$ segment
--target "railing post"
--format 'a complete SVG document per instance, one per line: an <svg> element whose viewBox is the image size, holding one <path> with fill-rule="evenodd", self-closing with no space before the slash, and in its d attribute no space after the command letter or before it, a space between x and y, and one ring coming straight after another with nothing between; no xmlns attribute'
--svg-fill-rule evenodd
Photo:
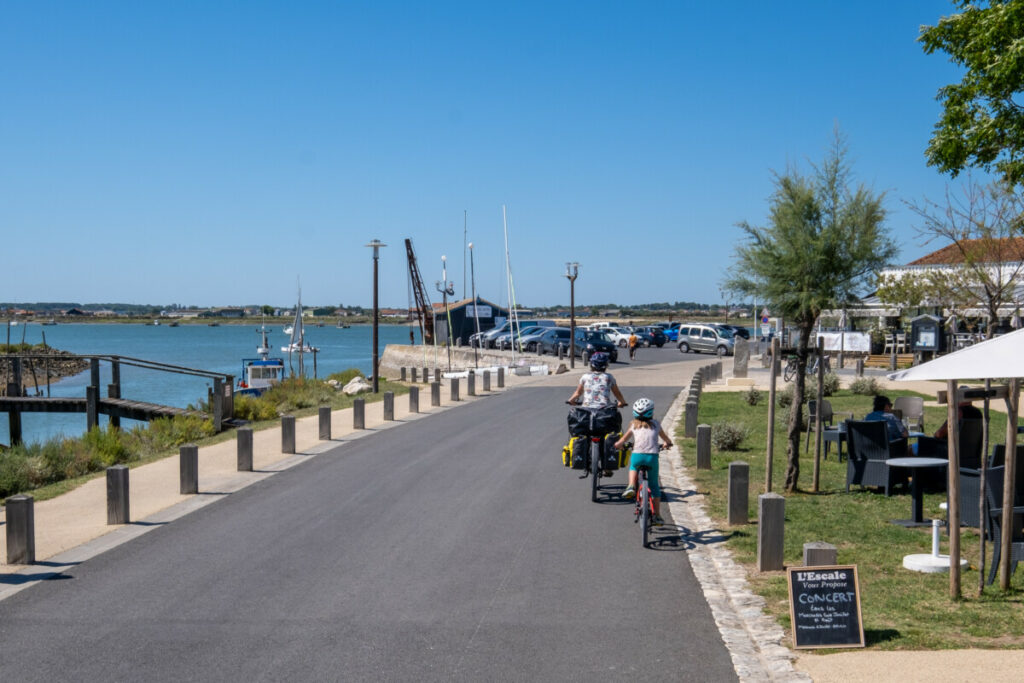
<svg viewBox="0 0 1024 683"><path fill-rule="evenodd" d="M129 468L125 465L114 465L106 469L107 501L107 525L113 525L126 524L130 522L129 489Z"/></svg>
<svg viewBox="0 0 1024 683"><path fill-rule="evenodd" d="M237 445L237 471L247 471L251 472L253 469L253 429L247 428L239 428L236 433Z"/></svg>
<svg viewBox="0 0 1024 683"><path fill-rule="evenodd" d="M213 380L213 397L212 395L213 426L216 433L222 432L223 410L223 379L216 376Z"/></svg>
<svg viewBox="0 0 1024 683"><path fill-rule="evenodd" d="M87 430L91 430L94 427L98 426L99 422L99 390L98 386L86 386L86 396Z"/></svg>
<svg viewBox="0 0 1024 683"><path fill-rule="evenodd" d="M198 446L194 444L186 444L179 447L179 462L180 484L179 490L181 494L194 494L198 493Z"/></svg>
<svg viewBox="0 0 1024 683"><path fill-rule="evenodd" d="M360 430L365 429L365 399L357 398L353 402L353 429Z"/></svg>
<svg viewBox="0 0 1024 683"><path fill-rule="evenodd" d="M35 564L34 509L34 500L32 496L24 495L15 495L6 499L6 524L7 564Z"/></svg>
<svg viewBox="0 0 1024 683"><path fill-rule="evenodd" d="M115 359L111 361L111 382L108 386L108 398L121 398L120 375L120 365L118 360ZM109 418L111 426L120 428L120 417L111 415Z"/></svg>
<svg viewBox="0 0 1024 683"><path fill-rule="evenodd" d="M415 414L419 412L419 386L411 386L409 392L409 413Z"/></svg>
<svg viewBox="0 0 1024 683"><path fill-rule="evenodd" d="M281 418L281 452L285 454L294 454L296 450L295 416L291 415L283 415Z"/></svg>
<svg viewBox="0 0 1024 683"><path fill-rule="evenodd" d="M331 440L332 436L331 427L331 418L332 412L330 406L320 406L318 409L318 421L319 440Z"/></svg>
<svg viewBox="0 0 1024 683"><path fill-rule="evenodd" d="M394 392L384 392L383 399L383 417L384 421L394 421Z"/></svg>

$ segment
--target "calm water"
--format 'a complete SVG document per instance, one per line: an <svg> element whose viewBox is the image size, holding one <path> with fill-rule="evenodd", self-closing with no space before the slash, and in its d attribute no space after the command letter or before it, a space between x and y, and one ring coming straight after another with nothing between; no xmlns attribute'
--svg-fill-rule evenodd
<svg viewBox="0 0 1024 683"><path fill-rule="evenodd" d="M124 324L61 324L54 326L31 325L11 327L11 343L21 342L23 330L26 343L39 343L44 339L52 347L78 354L104 354L125 356L235 375L236 382L242 371L242 359L255 357L260 338L256 325L182 325L178 327ZM356 368L367 374L371 373L372 327L361 325L343 329L331 326L306 328L306 339L321 351L317 354L317 375L321 377L350 368ZM122 397L182 407L206 397L211 382L205 379L123 366L121 370ZM22 422L25 441L39 441L58 434L73 436L85 431L85 415L22 413ZM51 396L84 396L90 373L86 372L51 386ZM388 344L409 344L409 327L403 325L380 325L379 330L380 352ZM266 325L273 356L288 357L278 351L289 339L281 330L288 323L275 321ZM6 413L0 415L0 443L10 443ZM101 385L104 396L109 382L109 364L102 363ZM307 375L313 375L312 358L307 354L305 361ZM130 427L134 421L122 421L123 426ZM6 342L5 326L1 330Z"/></svg>

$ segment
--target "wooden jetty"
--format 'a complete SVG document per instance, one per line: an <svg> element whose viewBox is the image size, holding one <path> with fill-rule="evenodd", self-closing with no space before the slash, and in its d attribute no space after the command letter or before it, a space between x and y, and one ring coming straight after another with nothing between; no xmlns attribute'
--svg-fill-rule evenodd
<svg viewBox="0 0 1024 683"><path fill-rule="evenodd" d="M76 356L89 362L90 382L83 397L26 396L23 386L23 368L28 364L47 360L48 356L33 354L0 354L0 362L4 363L7 376L6 395L0 397L0 411L8 413L11 444L22 443L21 413L40 412L85 413L87 430L99 424L99 415L107 415L112 425L119 426L121 418L144 421L182 415L196 415L213 420L215 430L219 433L233 416L234 377L226 374L127 357L106 355ZM128 399L121 396L120 372L123 365L161 372L190 375L213 381L208 397L211 409L210 413ZM107 386L107 397L101 396L101 362L110 364L111 381Z"/></svg>

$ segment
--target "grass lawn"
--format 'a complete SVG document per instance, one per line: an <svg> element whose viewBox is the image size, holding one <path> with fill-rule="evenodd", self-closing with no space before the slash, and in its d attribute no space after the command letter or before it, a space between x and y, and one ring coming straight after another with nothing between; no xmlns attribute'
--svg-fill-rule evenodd
<svg viewBox="0 0 1024 683"><path fill-rule="evenodd" d="M910 517L910 495L901 491L887 499L882 492L856 487L845 493L846 462L839 463L833 450L828 460L821 460L819 492L811 493L815 441L804 455L805 434L801 442L799 493L787 494L781 491L786 469L786 409L777 409L772 491L786 496L785 565L801 566L804 542L823 541L837 546L839 564L858 565L866 646L881 649L1024 648L1024 566L1012 578L1010 591L1005 594L998 589L998 579L978 597L979 534L974 529L961 529L962 555L971 565L962 575L963 599L955 603L949 599L949 574L922 574L902 568L902 557L910 553L931 553L931 527L909 529L892 524L890 520ZM757 406L748 406L742 393L703 393L698 420L703 424L730 423L746 425L750 432L738 452L712 452L712 470L695 470L696 440L684 438L682 425L676 435L685 462L709 505L709 513L719 527L731 533L726 541L736 560L747 568L753 590L765 598L768 610L789 633L790 623L785 571L760 573L756 570L757 522L757 496L764 492L768 411L766 391ZM728 463L739 460L750 464L750 525L728 528L726 521ZM843 390L829 398L837 417L850 411L859 417L870 411L871 398ZM925 518L945 518L938 505L945 501L945 492L924 495ZM926 407L924 432L932 433L945 420L945 407ZM990 435L992 443L1004 442L1006 415L992 411ZM993 551L990 543L986 551L986 576ZM918 395L911 392L887 391L887 396ZM948 539L943 531L941 552L948 553Z"/></svg>

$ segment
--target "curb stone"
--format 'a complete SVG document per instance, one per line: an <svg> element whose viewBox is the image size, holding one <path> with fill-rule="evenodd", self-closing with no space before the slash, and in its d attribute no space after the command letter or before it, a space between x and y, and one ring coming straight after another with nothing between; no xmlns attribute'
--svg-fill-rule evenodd
<svg viewBox="0 0 1024 683"><path fill-rule="evenodd" d="M812 681L811 677L793 667L796 654L781 644L785 634L783 629L770 617L763 612L764 600L750 590L745 569L734 561L724 543L696 543L686 551L693 571L701 586L740 681L747 682L776 681ZM693 533L718 530L706 512L704 495L697 493L695 484L682 464L680 448L675 446L661 454L662 471L671 476L679 489L696 492L684 501L669 501L673 521ZM674 434L681 416L684 398L681 391L666 414L667 433Z"/></svg>

